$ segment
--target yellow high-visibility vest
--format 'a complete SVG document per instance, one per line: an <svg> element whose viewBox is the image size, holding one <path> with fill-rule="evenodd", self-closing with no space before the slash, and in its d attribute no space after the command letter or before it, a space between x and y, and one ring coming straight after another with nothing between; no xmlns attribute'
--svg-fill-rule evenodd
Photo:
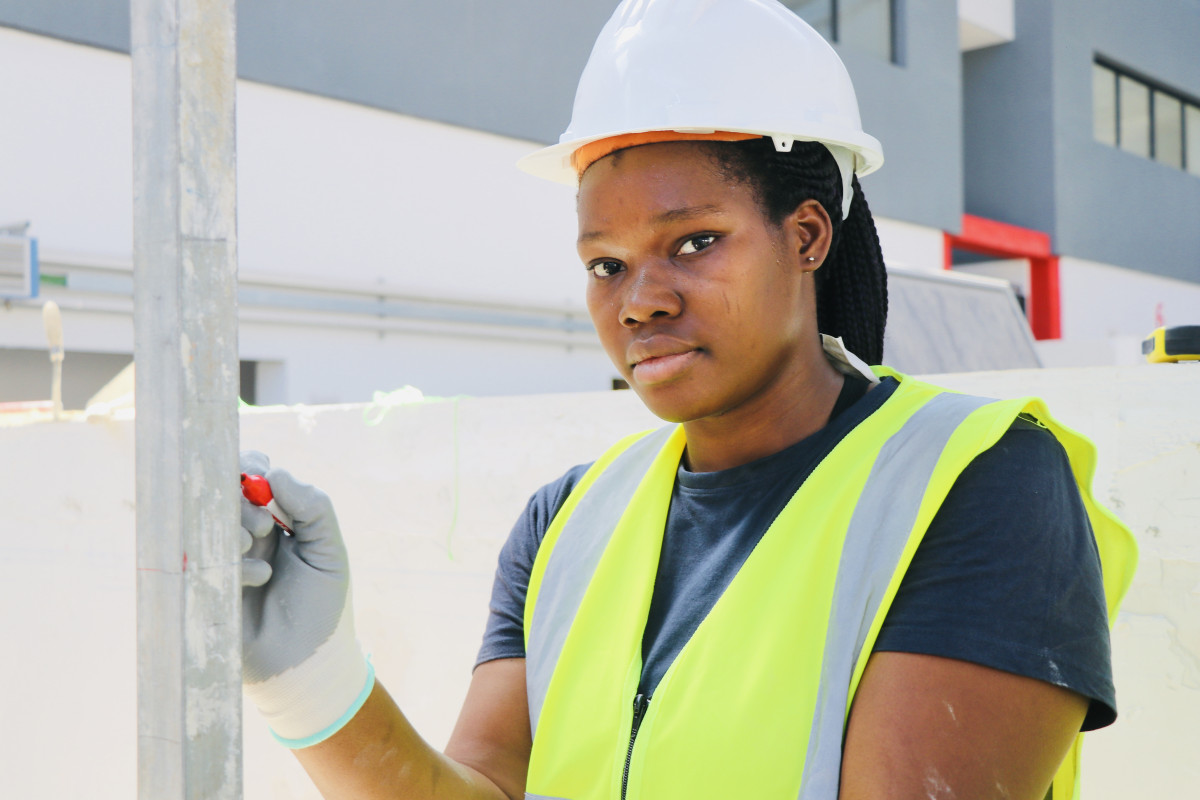
<svg viewBox="0 0 1200 800"><path fill-rule="evenodd" d="M1018 415L1027 414L1056 435L1068 454L1099 547L1110 622L1137 566L1136 544L1128 529L1093 499L1090 489L1096 454L1090 441L1055 422L1039 399L997 401L954 393L878 367L901 382L890 398L840 442L796 492L663 676L648 706L638 697L642 644L675 473L686 442L680 426L627 438L605 453L584 476L554 519L535 558L525 608L526 670L533 743L525 796L533 800L662 800L708 798L836 800L843 738L851 701L893 597L922 537L961 471L1005 433ZM1053 783L1055 800L1078 796L1078 740Z"/></svg>

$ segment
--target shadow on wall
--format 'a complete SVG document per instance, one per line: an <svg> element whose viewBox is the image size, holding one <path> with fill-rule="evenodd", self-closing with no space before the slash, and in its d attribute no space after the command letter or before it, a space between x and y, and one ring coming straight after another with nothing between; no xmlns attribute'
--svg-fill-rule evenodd
<svg viewBox="0 0 1200 800"><path fill-rule="evenodd" d="M64 410L83 410L89 400L132 363L132 355L67 351L63 362L62 395ZM51 364L46 350L0 348L0 403L46 400L51 396ZM257 362L243 360L240 364L240 396L246 403L257 403Z"/></svg>

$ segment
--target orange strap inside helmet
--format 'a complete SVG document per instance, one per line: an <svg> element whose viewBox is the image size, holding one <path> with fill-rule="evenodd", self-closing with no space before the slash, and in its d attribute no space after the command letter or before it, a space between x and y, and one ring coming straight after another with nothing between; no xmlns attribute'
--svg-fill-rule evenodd
<svg viewBox="0 0 1200 800"><path fill-rule="evenodd" d="M571 163L580 179L586 169L602 158L618 150L651 143L683 141L721 141L730 142L761 138L760 134L723 131L717 131L710 133L689 133L688 132L669 131L653 131L623 134L605 138L582 145L571 154Z"/></svg>

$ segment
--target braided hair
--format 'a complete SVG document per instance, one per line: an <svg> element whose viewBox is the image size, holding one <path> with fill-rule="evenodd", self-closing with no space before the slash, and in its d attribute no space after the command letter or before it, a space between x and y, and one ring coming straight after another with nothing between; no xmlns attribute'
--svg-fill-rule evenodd
<svg viewBox="0 0 1200 800"><path fill-rule="evenodd" d="M856 177L852 178L853 200L846 220L841 219L842 176L830 151L821 143L795 141L790 152L777 152L770 137L713 145L709 151L724 176L751 186L767 218L777 226L805 200L814 199L824 207L832 223L832 238L828 255L815 274L818 327L822 333L843 338L847 348L869 364L882 364L884 332L887 315L887 277L875 224Z"/></svg>

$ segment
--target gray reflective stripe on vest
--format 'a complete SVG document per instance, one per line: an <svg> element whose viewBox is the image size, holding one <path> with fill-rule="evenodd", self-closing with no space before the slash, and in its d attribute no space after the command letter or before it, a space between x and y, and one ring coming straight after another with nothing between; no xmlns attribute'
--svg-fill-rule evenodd
<svg viewBox="0 0 1200 800"><path fill-rule="evenodd" d="M535 736L538 722L550 680L567 635L597 565L635 491L675 428L668 426L643 437L617 456L597 478L581 499L563 527L546 568L534 611L526 656L526 678L531 728Z"/></svg>
<svg viewBox="0 0 1200 800"><path fill-rule="evenodd" d="M526 792L524 795L525 800L565 800L565 798L552 797L550 796L534 794Z"/></svg>
<svg viewBox="0 0 1200 800"><path fill-rule="evenodd" d="M828 627L821 677L799 800L834 800L838 797L845 718L850 684L856 661L908 539L931 475L951 435L969 414L992 400L943 392L919 409L882 447L851 518L838 569Z"/></svg>

